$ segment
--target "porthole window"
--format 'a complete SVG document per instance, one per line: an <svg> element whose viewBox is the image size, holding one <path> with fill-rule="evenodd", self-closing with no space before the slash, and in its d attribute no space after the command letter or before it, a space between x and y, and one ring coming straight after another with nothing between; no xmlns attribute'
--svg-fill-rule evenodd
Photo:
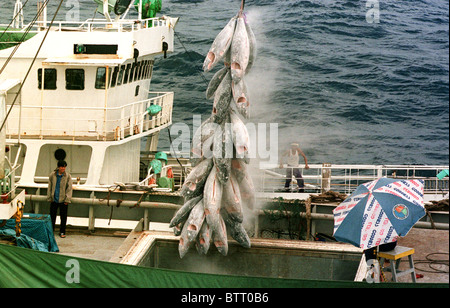
<svg viewBox="0 0 450 308"><path fill-rule="evenodd" d="M137 85L135 91L135 96L138 96L139 94L140 87L141 86Z"/></svg>

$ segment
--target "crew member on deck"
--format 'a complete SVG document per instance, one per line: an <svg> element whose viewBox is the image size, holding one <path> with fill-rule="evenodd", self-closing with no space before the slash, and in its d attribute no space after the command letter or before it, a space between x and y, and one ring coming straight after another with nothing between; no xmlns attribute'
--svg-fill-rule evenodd
<svg viewBox="0 0 450 308"><path fill-rule="evenodd" d="M280 168L283 168L283 163L284 157L287 157L286 179L285 186L285 191L289 191L289 187L292 180L292 175L294 174L296 178L297 182L298 190L300 192L304 192L304 181L301 172L299 167L298 169L299 161L299 155L301 155L305 162L305 169L309 169L306 155L303 152L299 147L299 143L292 143L289 149L282 153L280 161Z"/></svg>
<svg viewBox="0 0 450 308"><path fill-rule="evenodd" d="M72 182L71 175L66 171L67 163L61 160L57 164L57 168L50 174L49 178L47 194L47 200L51 202L50 207L50 214L52 223L53 231L55 230L55 225L58 207L60 211L60 237L65 238L67 218L68 205L71 201L72 195Z"/></svg>

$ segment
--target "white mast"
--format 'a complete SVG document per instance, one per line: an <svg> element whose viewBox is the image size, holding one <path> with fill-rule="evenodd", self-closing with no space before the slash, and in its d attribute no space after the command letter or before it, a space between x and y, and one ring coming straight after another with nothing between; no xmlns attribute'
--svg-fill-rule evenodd
<svg viewBox="0 0 450 308"><path fill-rule="evenodd" d="M19 28L23 28L24 19L23 10L23 5L21 1L22 0L16 0L15 6L14 9L14 18L13 27L18 29Z"/></svg>

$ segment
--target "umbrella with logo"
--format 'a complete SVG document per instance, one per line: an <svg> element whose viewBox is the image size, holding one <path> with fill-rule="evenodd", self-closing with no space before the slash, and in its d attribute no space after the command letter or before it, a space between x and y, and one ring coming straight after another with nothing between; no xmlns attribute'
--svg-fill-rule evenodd
<svg viewBox="0 0 450 308"><path fill-rule="evenodd" d="M339 241L352 244L365 250L379 245L397 241L398 236L405 236L417 221L421 219L425 214L423 198L424 184L423 180L404 180L384 178L379 179L360 185L354 192L337 207L333 210L334 218L334 237Z"/></svg>

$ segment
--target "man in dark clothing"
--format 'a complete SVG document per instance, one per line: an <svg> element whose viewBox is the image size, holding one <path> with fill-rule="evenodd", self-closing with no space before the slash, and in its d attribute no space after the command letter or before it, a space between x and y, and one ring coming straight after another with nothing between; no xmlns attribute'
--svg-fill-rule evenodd
<svg viewBox="0 0 450 308"><path fill-rule="evenodd" d="M50 207L50 213L53 229L55 229L55 225L58 208L60 209L60 237L64 238L65 236L67 219L68 204L71 202L72 194L72 182L71 175L65 171L68 164L64 161L58 161L57 168L50 174L49 179L47 194L47 200L51 202Z"/></svg>

